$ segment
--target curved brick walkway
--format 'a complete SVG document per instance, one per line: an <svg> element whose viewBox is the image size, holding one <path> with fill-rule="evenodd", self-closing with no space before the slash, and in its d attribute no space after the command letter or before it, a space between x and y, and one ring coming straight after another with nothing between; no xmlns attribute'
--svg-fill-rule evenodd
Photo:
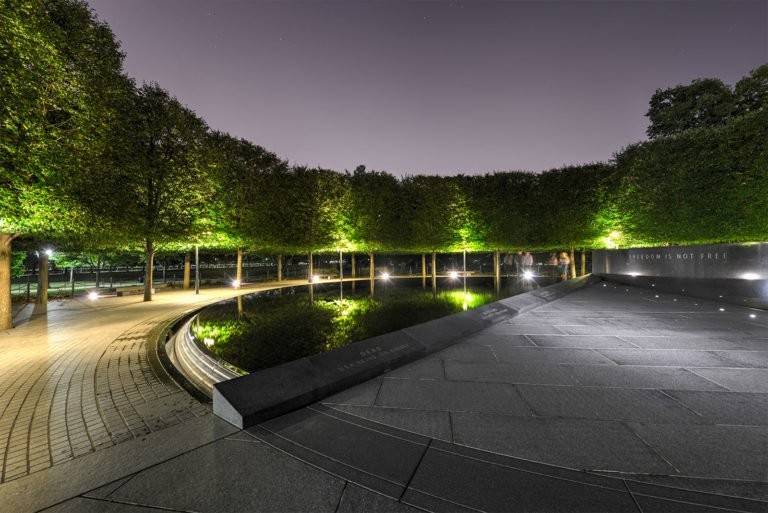
<svg viewBox="0 0 768 513"><path fill-rule="evenodd" d="M148 350L171 322L188 310L238 294L233 289L203 289L198 296L192 291L163 291L150 303L142 302L141 297L103 298L95 302L84 299L50 302L48 316L32 317L12 330L0 332L0 484L73 459L210 413L210 406L197 401L172 380L157 362L153 352ZM242 291L250 292L275 285L271 284Z"/></svg>

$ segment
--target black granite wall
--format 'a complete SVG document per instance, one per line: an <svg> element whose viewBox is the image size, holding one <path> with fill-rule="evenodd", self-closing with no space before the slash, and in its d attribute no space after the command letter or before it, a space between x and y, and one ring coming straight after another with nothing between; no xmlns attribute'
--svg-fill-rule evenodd
<svg viewBox="0 0 768 513"><path fill-rule="evenodd" d="M768 243L728 244L611 250L593 251L592 262L592 273L615 282L651 288L656 290L724 301L745 306L768 309Z"/></svg>

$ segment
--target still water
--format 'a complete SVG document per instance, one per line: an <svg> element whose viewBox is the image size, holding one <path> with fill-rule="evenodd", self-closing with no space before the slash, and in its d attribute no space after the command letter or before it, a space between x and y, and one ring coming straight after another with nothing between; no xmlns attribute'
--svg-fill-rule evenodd
<svg viewBox="0 0 768 513"><path fill-rule="evenodd" d="M426 290L422 286L422 279L376 280L373 299L367 281L345 282L341 289L338 282L326 282L313 285L314 291L310 300L309 285L246 295L212 305L200 312L195 336L208 351L247 372L251 372L344 346L348 344L448 315L551 284L550 278L521 279L507 278L502 280L500 294L496 296L491 278L468 278L466 284L460 279L439 279L436 295L432 291L428 280Z"/></svg>

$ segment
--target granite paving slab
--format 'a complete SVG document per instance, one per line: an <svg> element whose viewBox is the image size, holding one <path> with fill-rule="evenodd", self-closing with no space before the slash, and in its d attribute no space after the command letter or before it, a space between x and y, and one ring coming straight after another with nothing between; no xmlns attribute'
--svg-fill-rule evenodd
<svg viewBox="0 0 768 513"><path fill-rule="evenodd" d="M46 513L157 513L159 509L152 507L146 507L128 503L114 502L99 499L82 497L76 497L74 498L42 511ZM176 512L183 513L181 510L165 509L163 510L172 513Z"/></svg>
<svg viewBox="0 0 768 513"><path fill-rule="evenodd" d="M622 365L664 366L683 367L744 367L713 352L705 351L683 350L672 349L668 350L634 349L597 349L599 353L617 364Z"/></svg>
<svg viewBox="0 0 768 513"><path fill-rule="evenodd" d="M701 423L702 419L662 392L655 390L642 390L613 388L609 389L603 388L562 386L517 385L519 392L536 416L581 418L590 419L619 420L682 424Z"/></svg>
<svg viewBox="0 0 768 513"><path fill-rule="evenodd" d="M368 405L373 405L379 392L381 385L381 379L373 379L348 389L325 398L322 402L333 404Z"/></svg>
<svg viewBox="0 0 768 513"><path fill-rule="evenodd" d="M425 358L391 371L386 374L387 377L392 378L419 379L445 379L445 373L442 361L428 358Z"/></svg>
<svg viewBox="0 0 768 513"><path fill-rule="evenodd" d="M96 488L87 492L81 495L84 497L96 499L103 499L107 497L116 490L127 482L134 477L135 474L116 480L108 484L101 487Z"/></svg>
<svg viewBox="0 0 768 513"><path fill-rule="evenodd" d="M696 508L705 508L701 511L736 511L743 512L764 513L768 507L767 502L735 497L730 497L721 495L709 494L629 480L626 485L641 506L642 511L675 512L700 511Z"/></svg>
<svg viewBox="0 0 768 513"><path fill-rule="evenodd" d="M502 322L485 329L482 333L501 335L515 335L538 334L564 334L564 332L555 326L544 323L535 322L525 323L523 319L520 319L520 322L513 323L507 322Z"/></svg>
<svg viewBox="0 0 768 513"><path fill-rule="evenodd" d="M534 346L533 342L525 335L514 334L512 335L505 335L490 333L487 329L479 332L463 340L466 343L473 343L486 346L495 347L502 345L510 347L529 347Z"/></svg>
<svg viewBox="0 0 768 513"><path fill-rule="evenodd" d="M503 415L451 413L454 438L456 443L501 454L579 469L626 471L667 474L675 472L673 468L657 455L639 438L621 422L577 419L541 418L525 418Z"/></svg>
<svg viewBox="0 0 768 513"><path fill-rule="evenodd" d="M666 393L699 414L708 421L715 424L764 426L768 426L768 394L761 393L689 391L673 390Z"/></svg>
<svg viewBox="0 0 768 513"><path fill-rule="evenodd" d="M638 348L635 345L616 336L604 335L529 335L529 337L536 346L543 347L572 348Z"/></svg>
<svg viewBox="0 0 768 513"><path fill-rule="evenodd" d="M677 490L685 490L699 492L708 494L750 499L768 503L768 481L762 482L754 481L704 478L700 477L688 477L672 475L652 475L632 474L610 473L609 475L621 478L629 482L637 482L666 487Z"/></svg>
<svg viewBox="0 0 768 513"><path fill-rule="evenodd" d="M482 511L524 512L565 511L576 513L583 512L611 511L616 513L627 512L637 513L637 509L629 493L625 491L601 487L524 471L500 465L490 464L442 450L429 449L403 498L404 502L433 511L455 511L455 505Z"/></svg>
<svg viewBox="0 0 768 513"><path fill-rule="evenodd" d="M495 347L494 351L499 361L513 363L535 363L558 364L568 364L589 365L593 364L616 365L614 361L591 349L524 347Z"/></svg>
<svg viewBox="0 0 768 513"><path fill-rule="evenodd" d="M280 511L335 511L344 488L344 481L303 463L262 443L256 442L249 444L235 441L221 440L194 450L141 472L111 495L109 499L141 505L174 510L205 512ZM179 493L178 486L181 475L184 482L184 493ZM300 483L300 486L286 486L286 483Z"/></svg>
<svg viewBox="0 0 768 513"><path fill-rule="evenodd" d="M643 513L708 513L731 512L735 513L741 510L725 509L718 507L711 507L699 504L694 504L678 501L666 500L655 497L633 494L633 498L637 501L639 507Z"/></svg>
<svg viewBox="0 0 768 513"><path fill-rule="evenodd" d="M496 361L496 357L491 347L472 343L460 343L435 353L426 358L431 359L488 362Z"/></svg>
<svg viewBox="0 0 768 513"><path fill-rule="evenodd" d="M735 392L755 392L768 393L768 369L728 368L691 368L690 371Z"/></svg>
<svg viewBox="0 0 768 513"><path fill-rule="evenodd" d="M493 363L446 361L445 366L446 379L458 381L469 381L524 384L575 385L579 384L571 367L556 364L512 363L497 362Z"/></svg>
<svg viewBox="0 0 768 513"><path fill-rule="evenodd" d="M211 416L195 419L143 437L123 443L104 451L98 451L0 485L0 503L9 511L16 513L32 512L71 498L167 460L194 448L228 436L237 431L235 427Z"/></svg>
<svg viewBox="0 0 768 513"><path fill-rule="evenodd" d="M641 348L648 349L681 349L704 350L741 350L739 349L756 350L766 347L766 342L758 339L741 338L737 337L733 338L678 337L662 336L649 336L645 337L621 337L625 340Z"/></svg>
<svg viewBox="0 0 768 513"><path fill-rule="evenodd" d="M526 416L531 414L512 384L444 381L402 380L385 379L382 383L381 391L376 401L376 406L410 409L488 412L500 412Z"/></svg>
<svg viewBox="0 0 768 513"><path fill-rule="evenodd" d="M336 513L420 513L424 510L414 508L403 503L353 484L348 482L336 511Z"/></svg>
<svg viewBox="0 0 768 513"><path fill-rule="evenodd" d="M677 367L655 367L623 365L619 366L569 366L568 370L579 384L585 386L613 387L624 388L648 389L691 390L725 390L725 388L686 369Z"/></svg>
<svg viewBox="0 0 768 513"><path fill-rule="evenodd" d="M262 423L259 427L295 444L323 455L327 458L401 486L405 486L419 462L429 441L427 438L397 430L342 413L315 406L311 408L306 408Z"/></svg>
<svg viewBox="0 0 768 513"><path fill-rule="evenodd" d="M451 420L448 411L429 411L406 409L346 405L328 405L332 409L369 420L431 438L452 441Z"/></svg>
<svg viewBox="0 0 768 513"><path fill-rule="evenodd" d="M577 326L559 325L558 328L568 335L595 335L618 336L638 336L648 334L649 332L643 328L639 327L638 328L594 326Z"/></svg>
<svg viewBox="0 0 768 513"><path fill-rule="evenodd" d="M734 366L749 368L768 368L768 351L714 351L713 353L722 358L728 361L735 362Z"/></svg>
<svg viewBox="0 0 768 513"><path fill-rule="evenodd" d="M629 427L659 454L673 465L681 475L726 479L738 479L754 481L768 481L768 428L748 426L727 426L670 424L670 425L630 423Z"/></svg>

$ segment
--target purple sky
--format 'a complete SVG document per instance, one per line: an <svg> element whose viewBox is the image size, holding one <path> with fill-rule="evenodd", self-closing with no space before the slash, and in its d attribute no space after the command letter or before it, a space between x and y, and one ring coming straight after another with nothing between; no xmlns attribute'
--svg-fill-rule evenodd
<svg viewBox="0 0 768 513"><path fill-rule="evenodd" d="M156 81L215 128L257 143L295 164L350 170L361 164L398 175L477 173L508 170L540 171L565 165L607 160L622 147L645 138L647 104L654 91L705 77L720 78L730 86L768 59L768 0L608 1L391 1L351 0L326 1L198 0L87 0L99 16L111 26L126 53L125 69L138 83Z"/></svg>

